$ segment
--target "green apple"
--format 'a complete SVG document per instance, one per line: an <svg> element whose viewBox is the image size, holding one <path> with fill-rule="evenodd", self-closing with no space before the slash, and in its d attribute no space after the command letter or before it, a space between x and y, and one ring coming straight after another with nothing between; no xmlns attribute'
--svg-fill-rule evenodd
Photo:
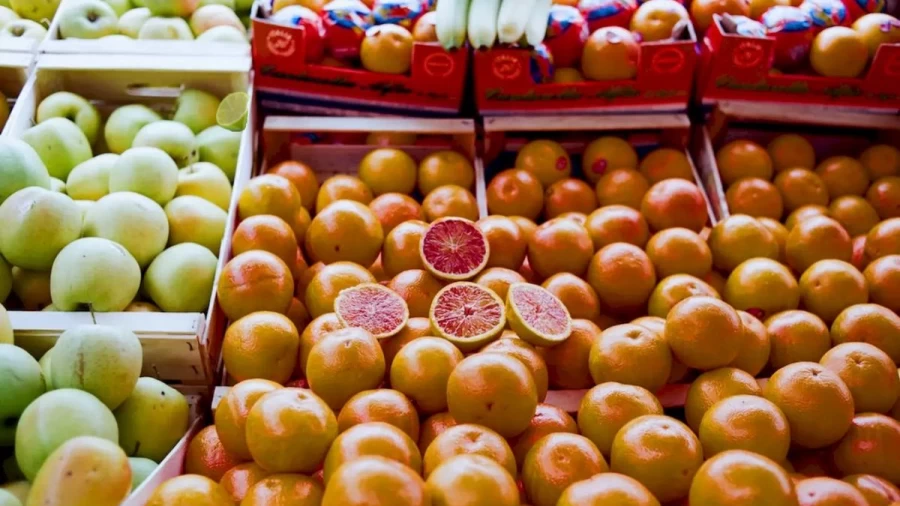
<svg viewBox="0 0 900 506"><path fill-rule="evenodd" d="M0 344L14 344L14 334L10 318L8 313L4 306L0 303Z"/></svg>
<svg viewBox="0 0 900 506"><path fill-rule="evenodd" d="M235 0L235 11L241 13L249 13L253 6L254 0Z"/></svg>
<svg viewBox="0 0 900 506"><path fill-rule="evenodd" d="M217 26L231 26L243 30L243 25L234 10L222 5L207 5L199 8L192 14L190 21L190 26L195 36L198 36L210 29Z"/></svg>
<svg viewBox="0 0 900 506"><path fill-rule="evenodd" d="M160 312L161 310L155 305L151 303L145 302L141 302L135 301L130 304L125 308L124 312Z"/></svg>
<svg viewBox="0 0 900 506"><path fill-rule="evenodd" d="M66 194L66 183L61 180L57 178L53 177L51 180L51 191Z"/></svg>
<svg viewBox="0 0 900 506"><path fill-rule="evenodd" d="M133 40L133 39L125 35L117 34L105 36L97 40L105 41L111 43L116 43L121 42L128 43Z"/></svg>
<svg viewBox="0 0 900 506"><path fill-rule="evenodd" d="M0 253L13 265L27 269L46 270L51 267L56 256L65 246L80 237L82 226L79 209L72 199L66 195L37 187L30 187L19 191L7 199L0 207Z"/></svg>
<svg viewBox="0 0 900 506"><path fill-rule="evenodd" d="M60 13L59 28L59 34L64 39L74 38L81 39L97 39L104 36L115 34L117 30L118 16L113 8L107 3L102 0L79 0L75 2L68 2L65 7Z"/></svg>
<svg viewBox="0 0 900 506"><path fill-rule="evenodd" d="M50 287L52 303L61 311L73 311L86 306L97 312L120 312L133 300L139 289L141 277L140 268L136 261L126 249L117 243L101 238L83 238L75 241L62 250L53 265L51 272L51 283Z"/></svg>
<svg viewBox="0 0 900 506"><path fill-rule="evenodd" d="M62 444L46 458L45 464L41 467L33 481L33 488L28 501L29 505L49 505L86 506L117 505L123 503L131 491L131 472L127 457L115 441L88 435L71 438Z"/></svg>
<svg viewBox="0 0 900 506"><path fill-rule="evenodd" d="M22 471L29 480L34 480L41 466L53 451L67 441L79 436L90 435L118 443L118 429L115 418L108 408L94 396L84 391L73 389L58 389L41 395L25 409L19 421L19 426L15 436L15 451L16 459Z"/></svg>
<svg viewBox="0 0 900 506"><path fill-rule="evenodd" d="M171 17L189 17L196 9L200 0L144 0L144 6L150 9L154 16Z"/></svg>
<svg viewBox="0 0 900 506"><path fill-rule="evenodd" d="M45 392L45 387L39 364L32 356L22 349L11 344L0 344L0 382L3 386L0 390L0 447L10 446L14 441L17 422L19 418L28 406Z"/></svg>
<svg viewBox="0 0 900 506"><path fill-rule="evenodd" d="M182 123L189 127L196 135L209 127L217 124L216 117L217 112L220 102L219 98L208 92L195 89L188 89L183 91L176 102L176 109L172 120Z"/></svg>
<svg viewBox="0 0 900 506"><path fill-rule="evenodd" d="M0 255L0 304L5 303L5 302L12 290L12 268L6 260ZM1 330L0 333L0 342L3 342L4 337Z"/></svg>
<svg viewBox="0 0 900 506"><path fill-rule="evenodd" d="M200 0L198 8L208 5L222 5L227 7L232 10L235 10L235 0Z"/></svg>
<svg viewBox="0 0 900 506"><path fill-rule="evenodd" d="M118 17L120 17L132 8L130 0L102 0L106 3L111 7Z"/></svg>
<svg viewBox="0 0 900 506"><path fill-rule="evenodd" d="M176 196L194 195L213 203L228 212L232 191L232 187L227 176L223 171L213 164L208 162L199 162L190 165L179 171Z"/></svg>
<svg viewBox="0 0 900 506"><path fill-rule="evenodd" d="M209 162L214 164L225 172L229 180L233 182L236 170L241 141L241 132L232 132L219 126L212 126L200 133L197 137L200 161Z"/></svg>
<svg viewBox="0 0 900 506"><path fill-rule="evenodd" d="M14 495L10 492L0 488L0 506L23 506L21 501Z"/></svg>
<svg viewBox="0 0 900 506"><path fill-rule="evenodd" d="M143 270L160 253L165 249L169 234L169 226L166 214L161 206L149 198L134 192L116 192L103 197L85 214L82 237L99 237L111 240L125 247Z"/></svg>
<svg viewBox="0 0 900 506"><path fill-rule="evenodd" d="M9 8L5 6L0 6L0 28L1 28L10 22L21 18Z"/></svg>
<svg viewBox="0 0 900 506"><path fill-rule="evenodd" d="M73 93L63 91L52 94L42 100L37 109L36 117L38 124L52 118L65 118L75 123L83 132L92 146L96 143L101 123L100 114L92 104L82 97Z"/></svg>
<svg viewBox="0 0 900 506"><path fill-rule="evenodd" d="M123 153L115 163L109 173L109 192L131 191L147 196L163 206L174 197L177 188L178 168L170 156L162 150L154 147L139 147L130 149Z"/></svg>
<svg viewBox="0 0 900 506"><path fill-rule="evenodd" d="M150 17L141 27L138 33L138 39L161 40L193 40L194 37L187 22L184 19L176 17Z"/></svg>
<svg viewBox="0 0 900 506"><path fill-rule="evenodd" d="M131 469L132 477L132 491L136 490L157 468L158 464L152 460L140 457L129 457L128 461Z"/></svg>
<svg viewBox="0 0 900 506"><path fill-rule="evenodd" d="M162 253L151 263L144 276L142 290L150 298L165 312L204 312L208 307L212 292L217 263L217 257L206 248L194 243L184 243L173 246Z"/></svg>
<svg viewBox="0 0 900 506"><path fill-rule="evenodd" d="M21 17L36 22L46 22L48 26L55 14L60 3L60 0L9 0L10 8Z"/></svg>
<svg viewBox="0 0 900 506"><path fill-rule="evenodd" d="M188 195L175 198L165 206L165 213L168 218L169 226L169 246L184 243L196 243L209 249L214 255L218 255L224 233L228 215L226 211L211 202L196 196Z"/></svg>
<svg viewBox="0 0 900 506"><path fill-rule="evenodd" d="M75 202L78 206L81 212L82 223L86 214L95 203L95 201L89 200L75 200Z"/></svg>
<svg viewBox="0 0 900 506"><path fill-rule="evenodd" d="M47 391L53 390L52 381L51 360L53 347L45 353L38 362L39 363L44 381L45 386Z"/></svg>
<svg viewBox="0 0 900 506"><path fill-rule="evenodd" d="M118 31L122 34L134 39L137 39L141 26L153 16L147 8L136 8L128 11L120 16L118 23Z"/></svg>
<svg viewBox="0 0 900 506"><path fill-rule="evenodd" d="M145 0L131 0L132 5L136 8L145 8L146 6Z"/></svg>
<svg viewBox="0 0 900 506"><path fill-rule="evenodd" d="M50 287L50 271L36 271L13 267L12 270L12 288L13 292L22 304L25 309L29 311L38 311L50 304L51 304Z"/></svg>
<svg viewBox="0 0 900 506"><path fill-rule="evenodd" d="M19 19L10 21L0 29L0 39L5 38L15 38L32 40L37 41L41 41L47 36L47 32L46 28L37 22L26 19Z"/></svg>
<svg viewBox="0 0 900 506"><path fill-rule="evenodd" d="M249 42L245 32L230 26L220 26L209 29L195 39L200 42L240 43L249 46Z"/></svg>
<svg viewBox="0 0 900 506"><path fill-rule="evenodd" d="M79 164L89 159L93 156L90 142L80 128L74 123L68 119L56 117L48 119L26 130L22 135L22 140L31 145L41 158L48 170L49 175L65 181L72 169Z"/></svg>
<svg viewBox="0 0 900 506"><path fill-rule="evenodd" d="M23 141L2 136L0 140L0 204L17 191L27 187L36 186L47 189L51 188L50 176L45 165L35 150L28 144Z"/></svg>
<svg viewBox="0 0 900 506"><path fill-rule="evenodd" d="M26 502L31 488L29 481L23 480L7 483L0 485L0 489L8 491L20 501L23 506Z"/></svg>
<svg viewBox="0 0 900 506"><path fill-rule="evenodd" d="M142 377L138 381L132 394L114 413L118 425L119 443L129 456L148 458L158 462L163 460L188 429L190 412L188 402L180 392L154 378Z"/></svg>
<svg viewBox="0 0 900 506"><path fill-rule="evenodd" d="M119 157L117 154L108 153L99 155L76 166L70 172L66 182L67 194L75 200L92 201L98 200L109 193L109 174Z"/></svg>
<svg viewBox="0 0 900 506"><path fill-rule="evenodd" d="M198 149L195 135L187 125L177 121L164 120L152 123L145 126L138 132L133 141L133 147L152 147L160 149L170 156L179 168L186 166L197 161Z"/></svg>
<svg viewBox="0 0 900 506"><path fill-rule="evenodd" d="M118 327L102 325L81 325L64 331L58 338L53 350L54 366L52 370L52 383L55 388L72 388L85 391L93 395L107 406L110 410L114 410L130 396L140 376L143 363L141 342L132 331Z"/></svg>
<svg viewBox="0 0 900 506"><path fill-rule="evenodd" d="M148 107L140 104L133 104L117 108L109 117L105 126L104 135L110 153L120 154L132 147L134 137L145 125L161 120L161 116Z"/></svg>

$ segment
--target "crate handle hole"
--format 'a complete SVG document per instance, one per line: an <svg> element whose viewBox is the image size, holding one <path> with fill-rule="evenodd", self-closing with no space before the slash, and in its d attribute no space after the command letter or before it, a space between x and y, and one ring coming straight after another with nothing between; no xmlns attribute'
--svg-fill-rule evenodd
<svg viewBox="0 0 900 506"><path fill-rule="evenodd" d="M129 95L137 97L154 98L176 98L180 96L182 92L182 86L154 86L146 84L136 83L127 86L126 91Z"/></svg>

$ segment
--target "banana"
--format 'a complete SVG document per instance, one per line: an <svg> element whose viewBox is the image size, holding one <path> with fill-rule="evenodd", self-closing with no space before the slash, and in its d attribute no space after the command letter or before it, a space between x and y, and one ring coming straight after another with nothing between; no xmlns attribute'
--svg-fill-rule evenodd
<svg viewBox="0 0 900 506"><path fill-rule="evenodd" d="M437 5L436 10L436 33L439 41L445 49L453 49L461 47L465 42L466 37L467 19L469 4L469 0L440 0Z"/></svg>
<svg viewBox="0 0 900 506"><path fill-rule="evenodd" d="M510 44L518 42L525 33L525 30L534 7L538 0L503 0L499 13L498 20L498 33L500 42Z"/></svg>
<svg viewBox="0 0 900 506"><path fill-rule="evenodd" d="M542 43L545 37L552 3L552 0L536 0L535 5L531 12L531 15L526 26L525 34L528 44L532 46L536 46Z"/></svg>
<svg viewBox="0 0 900 506"><path fill-rule="evenodd" d="M468 39L473 48L492 47L497 38L497 23L501 0L472 0L469 11L468 18Z"/></svg>

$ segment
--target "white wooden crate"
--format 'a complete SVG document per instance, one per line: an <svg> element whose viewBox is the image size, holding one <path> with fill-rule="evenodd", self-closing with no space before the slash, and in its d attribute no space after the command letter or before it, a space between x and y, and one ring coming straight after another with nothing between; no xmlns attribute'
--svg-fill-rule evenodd
<svg viewBox="0 0 900 506"><path fill-rule="evenodd" d="M0 92L6 97L10 109L12 109L17 98L24 88L34 64L35 58L33 54L25 52L0 52ZM0 125L0 129L6 125Z"/></svg>

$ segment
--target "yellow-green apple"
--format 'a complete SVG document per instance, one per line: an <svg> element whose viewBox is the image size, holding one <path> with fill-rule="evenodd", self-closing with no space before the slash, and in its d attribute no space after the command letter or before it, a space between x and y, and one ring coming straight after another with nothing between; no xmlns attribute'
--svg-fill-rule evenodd
<svg viewBox="0 0 900 506"><path fill-rule="evenodd" d="M51 271L50 287L52 303L61 311L73 311L86 306L97 312L120 312L133 300L139 289L141 277L140 268L136 261L124 247L110 240L99 238L81 238L70 244L59 253Z"/></svg>
<svg viewBox="0 0 900 506"><path fill-rule="evenodd" d="M51 180L51 191L53 191L61 193L66 194L66 183L61 180L57 178L53 177Z"/></svg>
<svg viewBox="0 0 900 506"><path fill-rule="evenodd" d="M227 218L227 212L211 202L196 196L188 195L175 198L165 206L165 213L168 218L169 226L169 234L168 245L174 245L184 243L196 243L209 249L214 255L218 255L225 229Z"/></svg>
<svg viewBox="0 0 900 506"><path fill-rule="evenodd" d="M161 252L165 249L169 234L169 226L166 214L161 206L148 197L132 192L116 192L103 197L85 214L82 236L87 237L99 237L111 240L125 247L143 270Z"/></svg>
<svg viewBox="0 0 900 506"><path fill-rule="evenodd" d="M38 362L40 366L45 385L47 391L53 390L52 384L51 363L51 357L53 348L44 353ZM48 309L44 309L45 311Z"/></svg>
<svg viewBox="0 0 900 506"><path fill-rule="evenodd" d="M81 217L83 222L85 215L95 203L95 201L89 200L75 200L75 202L79 207L81 211Z"/></svg>
<svg viewBox="0 0 900 506"><path fill-rule="evenodd" d="M31 145L41 158L50 175L66 181L69 173L75 166L89 159L93 156L90 143L85 135L77 125L68 119L56 117L48 119L26 130L22 135L22 140Z"/></svg>
<svg viewBox="0 0 900 506"><path fill-rule="evenodd" d="M95 39L108 35L116 34L117 30L118 16L111 6L102 0L77 0L66 3L59 14L59 33L62 38Z"/></svg>
<svg viewBox="0 0 900 506"><path fill-rule="evenodd" d="M0 39L5 38L14 38L38 41L42 40L47 36L47 32L46 28L37 22L26 19L19 19L10 21L0 29Z"/></svg>
<svg viewBox="0 0 900 506"><path fill-rule="evenodd" d="M145 125L161 120L160 115L148 107L140 104L133 104L117 108L109 117L105 125L104 136L110 153L120 154L132 147L134 137Z"/></svg>
<svg viewBox="0 0 900 506"><path fill-rule="evenodd" d="M121 42L128 43L133 40L133 39L125 35L117 34L105 36L97 40L105 41L111 43L116 43Z"/></svg>
<svg viewBox="0 0 900 506"><path fill-rule="evenodd" d="M61 0L10 0L9 4L12 10L25 19L37 22L46 22L49 26L49 22L53 19Z"/></svg>
<svg viewBox="0 0 900 506"><path fill-rule="evenodd" d="M221 168L233 183L236 170L241 138L241 132L233 132L219 126L212 126L200 133L197 137L200 161L210 162Z"/></svg>
<svg viewBox="0 0 900 506"><path fill-rule="evenodd" d="M75 200L95 201L109 193L109 173L120 155L110 153L106 153L97 156L78 165L70 172L66 182L67 194Z"/></svg>
<svg viewBox="0 0 900 506"><path fill-rule="evenodd" d="M13 11L9 8L4 6L0 6L0 29L8 23L15 20L20 19L20 17Z"/></svg>
<svg viewBox="0 0 900 506"><path fill-rule="evenodd" d="M198 157L198 149L195 135L188 126L178 121L165 120L148 124L141 129L134 138L132 147L152 147L160 149L168 154L180 169L196 161Z"/></svg>
<svg viewBox="0 0 900 506"><path fill-rule="evenodd" d="M91 145L96 144L101 123L100 114L92 104L82 97L71 92L62 91L51 94L43 100L37 108L36 117L38 124L52 118L65 118L75 123L83 132Z"/></svg>
<svg viewBox="0 0 900 506"><path fill-rule="evenodd" d="M194 37L187 22L184 19L176 17L150 17L141 27L138 33L138 39L161 40L193 40Z"/></svg>
<svg viewBox="0 0 900 506"><path fill-rule="evenodd" d="M232 187L228 178L223 171L213 164L208 162L197 162L184 168L179 171L176 197L187 195L193 195L209 201L227 212L231 199Z"/></svg>
<svg viewBox="0 0 900 506"><path fill-rule="evenodd" d="M160 312L160 310L156 305L152 304L153 303L136 301L128 305L124 311L127 312Z"/></svg>
<svg viewBox="0 0 900 506"><path fill-rule="evenodd" d="M0 204L14 193L24 188L34 186L50 189L51 185L50 176L45 165L35 150L28 144L21 140L5 137L0 139Z"/></svg>
<svg viewBox="0 0 900 506"><path fill-rule="evenodd" d="M233 11L234 11L236 7L235 0L200 0L198 5L198 9L201 7L208 5L221 5L227 7Z"/></svg>
<svg viewBox="0 0 900 506"><path fill-rule="evenodd" d="M129 457L128 460L132 475L132 491L136 490L157 468L158 464L152 460L139 457Z"/></svg>
<svg viewBox="0 0 900 506"><path fill-rule="evenodd" d="M196 9L200 0L144 0L144 6L150 9L154 16L173 17L189 17Z"/></svg>
<svg viewBox="0 0 900 506"><path fill-rule="evenodd" d="M28 503L45 505L64 504L71 506L93 506L121 504L129 494L131 489L131 473L126 455L115 441L87 435L73 438L66 441L47 457L46 464L42 466L33 481L33 486ZM71 480L72 475L83 477L77 480Z"/></svg>
<svg viewBox="0 0 900 506"><path fill-rule="evenodd" d="M177 188L178 168L170 156L160 149L153 147L137 147L125 151L114 164L109 174L109 192L132 191L146 196L163 206L174 197Z"/></svg>
<svg viewBox="0 0 900 506"><path fill-rule="evenodd" d="M12 288L13 292L22 304L25 309L29 311L38 311L51 304L50 287L50 271L35 271L16 267L12 267Z"/></svg>
<svg viewBox="0 0 900 506"><path fill-rule="evenodd" d="M37 187L29 187L14 193L0 207L0 253L13 265L27 269L38 270L49 270L58 253L66 246L80 237L82 225L79 208L69 196Z"/></svg>
<svg viewBox="0 0 900 506"><path fill-rule="evenodd" d="M6 303L5 302L12 290L12 266L0 255L0 304ZM2 328L2 317L0 317L0 343L2 343L4 338Z"/></svg>
<svg viewBox="0 0 900 506"><path fill-rule="evenodd" d="M245 32L230 26L218 26L208 30L196 38L197 41L202 42L239 43L250 46Z"/></svg>
<svg viewBox="0 0 900 506"><path fill-rule="evenodd" d="M212 292L217 262L216 256L206 248L194 243L184 243L170 247L158 256L148 267L143 280L142 292L164 311L171 312L204 312L209 304Z"/></svg>
<svg viewBox="0 0 900 506"><path fill-rule="evenodd" d="M138 39L138 34L144 23L153 16L147 8L136 8L128 11L120 16L118 23L118 31L122 34L134 39Z"/></svg>
<svg viewBox="0 0 900 506"><path fill-rule="evenodd" d="M243 14L248 14L252 8L254 0L235 0L235 8L236 12L239 12Z"/></svg>
<svg viewBox="0 0 900 506"><path fill-rule="evenodd" d="M0 488L9 492L19 500L23 506L26 504L28 496L30 492L31 486L29 482L24 479L0 485ZM1 3L6 0L0 0ZM19 506L14 504L13 506Z"/></svg>
<svg viewBox="0 0 900 506"><path fill-rule="evenodd" d="M14 442L16 429L19 418L28 406L46 391L39 364L31 355L22 349L10 343L2 343L0 347L0 382L3 386L0 390L0 447L9 447Z"/></svg>
<svg viewBox="0 0 900 506"><path fill-rule="evenodd" d="M156 461L164 459L187 430L189 422L189 406L185 398L180 392L156 379L142 376L138 381L132 394L114 413L118 425L119 443L128 455L146 458Z"/></svg>
<svg viewBox="0 0 900 506"><path fill-rule="evenodd" d="M220 102L219 98L208 92L196 89L187 89L182 92L176 102L176 109L172 119L186 125L196 134L216 124L216 115Z"/></svg>
<svg viewBox="0 0 900 506"><path fill-rule="evenodd" d="M232 9L222 5L207 5L199 8L192 14L190 21L190 26L195 36L198 36L210 29L217 26L231 26L241 30L245 28L238 17Z"/></svg>
<svg viewBox="0 0 900 506"><path fill-rule="evenodd" d="M117 16L117 17L121 17L125 13L132 8L130 0L102 0L106 3L113 9Z"/></svg>

